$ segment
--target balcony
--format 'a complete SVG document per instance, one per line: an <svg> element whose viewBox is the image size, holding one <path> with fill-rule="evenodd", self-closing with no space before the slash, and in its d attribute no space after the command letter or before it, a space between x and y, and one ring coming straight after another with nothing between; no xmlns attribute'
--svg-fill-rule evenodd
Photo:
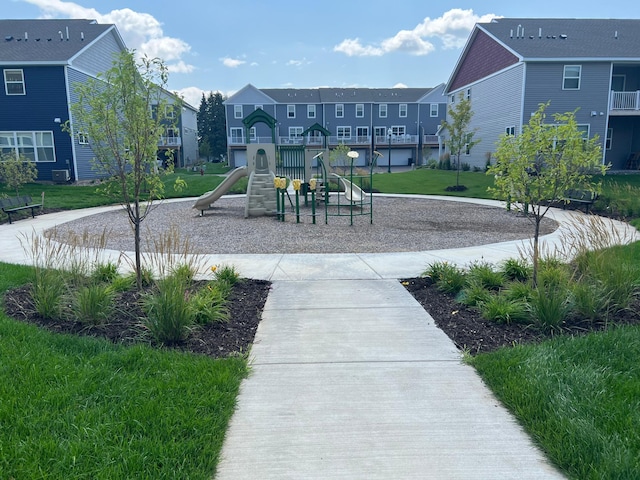
<svg viewBox="0 0 640 480"><path fill-rule="evenodd" d="M640 114L640 91L624 92L626 91L612 91L610 97L610 113L614 115L633 115Z"/></svg>
<svg viewBox="0 0 640 480"><path fill-rule="evenodd" d="M165 136L159 138L158 145L161 148L176 148L181 146L181 137L177 136L173 136L163 137Z"/></svg>
<svg viewBox="0 0 640 480"><path fill-rule="evenodd" d="M392 135L390 144L394 145L417 145L418 141L418 135L400 134L402 135ZM389 137L385 136L378 135L375 137L376 145L389 145Z"/></svg>

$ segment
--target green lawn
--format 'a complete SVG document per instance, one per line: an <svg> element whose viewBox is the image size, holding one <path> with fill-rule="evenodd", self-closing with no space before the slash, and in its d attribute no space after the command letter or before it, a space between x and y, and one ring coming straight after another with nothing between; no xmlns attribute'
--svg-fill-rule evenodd
<svg viewBox="0 0 640 480"><path fill-rule="evenodd" d="M0 479L72 478L113 479L149 478L158 479L210 479L215 471L228 421L233 411L240 383L248 371L246 358L237 357L220 360L143 346L123 347L102 340L50 333L31 325L13 320L0 313ZM0 291L25 282L31 276L31 268L0 263Z"/></svg>

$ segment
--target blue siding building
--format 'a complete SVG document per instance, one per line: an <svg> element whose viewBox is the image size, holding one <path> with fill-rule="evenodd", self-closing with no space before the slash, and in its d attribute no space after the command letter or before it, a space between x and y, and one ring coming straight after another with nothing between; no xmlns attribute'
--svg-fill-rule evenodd
<svg viewBox="0 0 640 480"><path fill-rule="evenodd" d="M446 114L446 98L443 94L444 84L434 88L403 88L385 89L351 88L285 89L259 89L251 85L247 85L225 101L229 161L232 166L246 165L246 143L270 143L275 140L276 145L301 145L323 147L334 148L340 144L345 144L359 153L358 161L361 166L370 164L376 151L383 155L377 160L379 166L406 166L412 164L423 164L430 158L438 159L440 146L437 134L440 125ZM274 139L268 126L260 123L245 131L243 120L257 109L262 109L277 121ZM314 126L318 126L330 133L325 140L318 129L309 129Z"/></svg>
<svg viewBox="0 0 640 480"><path fill-rule="evenodd" d="M116 55L127 48L114 25L101 25L91 20L58 20L0 20L0 79L3 83L0 93L0 151L4 154L21 154L35 162L38 170L38 181L73 181L93 179L98 175L92 168L93 153L86 137L74 131L72 136L61 128L68 120L73 128L70 106L75 100L73 84L84 82L111 68ZM196 109L186 104L179 119L179 130L173 129L159 140L159 150L171 148L178 152L175 156L181 164L197 160Z"/></svg>

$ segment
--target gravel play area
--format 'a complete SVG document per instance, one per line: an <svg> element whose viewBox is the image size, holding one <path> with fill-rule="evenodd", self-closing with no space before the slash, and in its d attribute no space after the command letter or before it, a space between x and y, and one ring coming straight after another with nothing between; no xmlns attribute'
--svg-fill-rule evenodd
<svg viewBox="0 0 640 480"><path fill-rule="evenodd" d="M522 215L500 208L464 202L422 198L375 196L373 202L373 225L369 215L355 215L351 226L349 216L330 216L326 225L323 206L317 207L317 224L312 224L310 207L301 207L300 223L296 223L296 216L288 204L285 222L277 221L274 216L244 219L245 196L228 196L220 199L202 216L192 208L193 200L166 202L156 205L143 224L143 250L152 249L152 240L172 228L177 228L182 236L188 236L192 253L245 254L293 253L371 253L417 251L456 248L529 238L533 235L533 223ZM111 212L85 217L57 227L60 234L70 231L80 234L84 232L99 234L105 231L108 235L107 249L133 251L133 236L124 210L115 210ZM558 225L551 219L543 219L541 234L551 233ZM348 207L343 205L341 213L349 215Z"/></svg>

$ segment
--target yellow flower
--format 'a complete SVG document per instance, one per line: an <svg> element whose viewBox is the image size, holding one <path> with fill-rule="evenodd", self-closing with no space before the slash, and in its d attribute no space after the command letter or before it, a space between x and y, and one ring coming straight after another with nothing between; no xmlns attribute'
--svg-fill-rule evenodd
<svg viewBox="0 0 640 480"><path fill-rule="evenodd" d="M215 266L211 266L211 270L214 274L216 272L217 268L217 266L213 265Z"/></svg>

